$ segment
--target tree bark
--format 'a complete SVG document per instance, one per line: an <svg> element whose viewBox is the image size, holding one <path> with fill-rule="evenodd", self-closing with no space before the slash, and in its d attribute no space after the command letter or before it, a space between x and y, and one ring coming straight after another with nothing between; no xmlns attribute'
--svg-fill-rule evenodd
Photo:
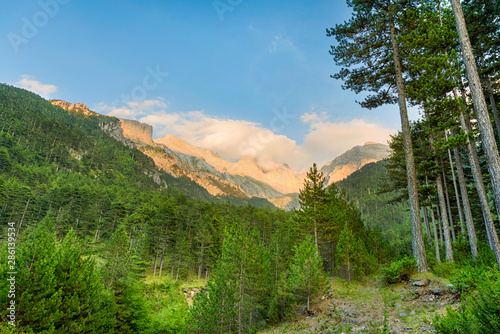
<svg viewBox="0 0 500 334"><path fill-rule="evenodd" d="M25 207L20 221L16 232L16 237L17 237L21 229L25 216L26 212L30 202L30 198L29 197Z"/></svg>
<svg viewBox="0 0 500 334"><path fill-rule="evenodd" d="M436 176L436 183L442 224L443 226L443 232L445 247L445 252L446 260L453 263L454 259L452 245L450 234L450 229L448 220L446 203L443 185L442 175L438 172ZM433 138L432 131L429 136L429 141L432 149L435 154L434 138ZM440 165L436 158L436 163L438 166Z"/></svg>
<svg viewBox="0 0 500 334"><path fill-rule="evenodd" d="M158 256L158 249L156 249L154 264L153 277L156 277L157 262Z"/></svg>
<svg viewBox="0 0 500 334"><path fill-rule="evenodd" d="M436 208L437 217L437 221L439 228L439 233L440 243L441 245L444 244L444 237L443 230L442 217L440 209L439 199L437 199Z"/></svg>
<svg viewBox="0 0 500 334"><path fill-rule="evenodd" d="M468 79L481 137L492 185L497 211L500 207L500 157L495 139L493 128L490 119L477 68L471 46L461 5L459 0L451 0L451 3L459 36L464 62Z"/></svg>
<svg viewBox="0 0 500 334"><path fill-rule="evenodd" d="M165 251L166 246L166 242L164 238L162 244L162 249L160 257L160 264L159 273L159 277L161 277L162 273L163 264Z"/></svg>
<svg viewBox="0 0 500 334"><path fill-rule="evenodd" d="M480 201L481 207L482 210L488 237L489 238L488 242L495 254L497 262L498 268L500 271L500 245L490 209L485 188L483 177L480 168L479 160L476 149L472 147L471 141L467 138L467 148L471 165L474 180ZM465 122L470 120L465 116L463 112L460 112L460 122L462 127L467 135L471 131L470 122Z"/></svg>
<svg viewBox="0 0 500 334"><path fill-rule="evenodd" d="M198 281L199 281L201 277L202 265L203 257L204 243L202 243L201 246L199 261L198 276Z"/></svg>
<svg viewBox="0 0 500 334"><path fill-rule="evenodd" d="M430 242L432 242L432 236L429 224L428 217L428 213L427 206L423 206L422 209L424 223L426 234L429 239Z"/></svg>
<svg viewBox="0 0 500 334"><path fill-rule="evenodd" d="M434 214L434 210L432 206L433 205L430 206L431 212L431 218L433 226L434 237L435 251L435 255L438 262L439 263L441 263L440 252L439 242L438 235L435 218Z"/></svg>
<svg viewBox="0 0 500 334"><path fill-rule="evenodd" d="M422 225L421 221L418 194L416 171L414 159L413 150L410 127L407 110L404 84L402 75L402 71L399 47L396 37L396 32L393 20L393 10L391 0L388 0L388 8L390 31L393 54L393 59L395 67L395 72L401 121L406 163L410 209L413 255L415 259L417 266L419 272L425 272L430 271L428 267L423 239Z"/></svg>
<svg viewBox="0 0 500 334"><path fill-rule="evenodd" d="M454 147L454 152L457 170L461 192L463 205L466 218L467 229L468 233L472 256L475 261L478 255L477 246L477 240L474 223L471 210L466 183L461 160L459 152L458 147ZM454 136L453 129L452 131L452 136Z"/></svg>
<svg viewBox="0 0 500 334"><path fill-rule="evenodd" d="M444 192L442 182L442 178L440 173L438 173L436 178L436 182L438 191L438 196L441 212L441 218L443 226L443 231L445 246L445 252L446 260L453 263L454 259L452 245L448 220L445 199Z"/></svg>
<svg viewBox="0 0 500 334"><path fill-rule="evenodd" d="M432 223L433 227L434 236L435 252L436 260L437 258L438 263L441 263L440 252L438 235L435 218L434 211L432 204L432 201L430 195L428 198L430 204L431 218ZM428 186L428 179L426 174L425 178L426 186Z"/></svg>
<svg viewBox="0 0 500 334"><path fill-rule="evenodd" d="M492 111L494 118L497 131L497 135L499 140L500 140L500 119L496 104L495 98L493 94L493 91L489 77L486 75L484 78L489 97L491 108L492 106ZM485 64L484 57L485 56L481 55L481 64L483 68L486 68Z"/></svg>
<svg viewBox="0 0 500 334"><path fill-rule="evenodd" d="M462 206L460 200L460 194L458 189L453 161L451 153L451 151L448 147L448 154L452 176L455 194L456 196L457 206L459 214L459 218L460 222L461 232L464 236L465 233L464 224L464 211L462 210ZM457 160L457 156L458 148L457 151L454 151L455 155L455 160ZM445 130L445 135L447 141L448 139L448 135L446 131ZM453 130L451 130L452 135L453 137ZM456 163L458 165L458 160Z"/></svg>
<svg viewBox="0 0 500 334"><path fill-rule="evenodd" d="M450 225L451 233L453 242L456 242L456 236L455 234L454 223L451 208L449 197L449 194L447 184L446 176L444 170L444 165L441 160L442 171L442 175L444 187L444 191L445 195L449 221Z"/></svg>
<svg viewBox="0 0 500 334"><path fill-rule="evenodd" d="M471 166L472 173L478 195L479 198L484 221L486 226L491 223L493 227L493 220L487 197L483 176L481 170L475 142L469 138L469 133L472 132L472 126L468 115L461 110L459 117L461 126L467 136L467 145L466 145L468 156ZM486 227L487 237L487 242L491 249L494 250L493 242L489 232L489 229ZM466 94L463 89L461 93L464 101L466 101ZM457 99L458 94L455 88L454 93ZM464 105L465 109L466 105Z"/></svg>

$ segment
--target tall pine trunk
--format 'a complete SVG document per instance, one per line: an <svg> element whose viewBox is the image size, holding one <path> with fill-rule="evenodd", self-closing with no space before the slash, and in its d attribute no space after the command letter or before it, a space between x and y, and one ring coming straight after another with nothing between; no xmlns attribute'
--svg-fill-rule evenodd
<svg viewBox="0 0 500 334"><path fill-rule="evenodd" d="M451 232L453 242L456 242L456 237L455 233L454 224L451 207L449 198L449 194L447 184L446 176L444 170L444 165L441 160L442 174L443 182L444 186L444 190L446 201L447 208L449 221Z"/></svg>
<svg viewBox="0 0 500 334"><path fill-rule="evenodd" d="M445 247L445 252L446 260L450 262L454 261L451 236L450 235L450 230L448 218L447 213L447 209L446 202L443 185L442 175L438 172L436 176L436 182L438 197L440 212L441 219L443 227L443 232ZM429 141L433 152L436 153L432 131L429 135ZM436 163L438 166L440 165L436 158Z"/></svg>
<svg viewBox="0 0 500 334"><path fill-rule="evenodd" d="M462 210L462 206L460 200L460 194L456 179L455 170L453 165L453 161L451 153L451 150L448 148L447 150L452 174L452 178L456 197L458 212L459 212L459 216L461 231L462 234L465 234L464 223L464 210ZM458 164L457 157L457 153L458 151L459 150L455 151L455 159L457 166ZM448 136L446 130L445 132L446 140L448 140ZM453 135L453 130L451 130L452 132L452 137ZM457 168L458 170L458 165Z"/></svg>
<svg viewBox="0 0 500 334"><path fill-rule="evenodd" d="M482 174L480 170L480 165L476 149L472 147L471 141L467 138L467 148L471 165L474 180L478 194L488 237L488 242L496 257L498 267L500 271L500 245L497 233L494 224L487 197L486 191ZM467 135L471 131L469 119L465 117L464 113L461 111L459 115L461 125Z"/></svg>
<svg viewBox="0 0 500 334"><path fill-rule="evenodd" d="M474 260L476 260L478 254L477 247L477 240L474 223L471 210L467 187L466 185L464 173L459 151L457 145L454 148L454 154L456 163L457 171L462 198L467 228L471 250L472 255ZM454 134L452 130L452 137Z"/></svg>
<svg viewBox="0 0 500 334"><path fill-rule="evenodd" d="M484 79L485 79L486 86L489 97L491 108L492 106L492 111L494 118L497 131L498 138L500 139L500 119L496 104L495 98L493 94L493 91L489 77L486 75ZM481 55L481 64L483 68L486 67L484 57L485 56Z"/></svg>
<svg viewBox="0 0 500 334"><path fill-rule="evenodd" d="M430 204L431 218L432 223L433 227L434 236L435 254L435 256L439 264L441 262L440 253L439 242L437 229L433 206L432 205L432 201L430 195L428 198ZM428 186L428 179L426 174L425 178L426 186Z"/></svg>
<svg viewBox="0 0 500 334"><path fill-rule="evenodd" d="M450 232L448 220L444 192L442 182L442 178L440 173L438 173L436 179L437 188L438 192L438 196L441 214L441 218L443 226L443 231L445 247L445 254L447 261L452 262L454 261L451 236L450 237Z"/></svg>
<svg viewBox="0 0 500 334"><path fill-rule="evenodd" d="M418 194L417 181L410 127L406 103L405 91L402 73L401 61L398 43L396 39L396 32L393 20L393 8L391 0L388 0L388 8L390 31L396 80L401 121L407 172L411 222L412 242L413 255L417 264L418 272L429 272L425 250L420 213Z"/></svg>
<svg viewBox="0 0 500 334"><path fill-rule="evenodd" d="M497 211L500 207L500 157L495 139L493 128L490 119L478 72L469 37L461 5L459 0L451 0L452 7L455 19L456 27L458 32L465 66L477 119L481 137L492 185Z"/></svg>
<svg viewBox="0 0 500 334"><path fill-rule="evenodd" d="M432 240L432 236L429 224L428 217L428 211L427 206L423 206L422 209L422 211L424 223L426 234L430 242Z"/></svg>
<svg viewBox="0 0 500 334"><path fill-rule="evenodd" d="M431 217L433 228L434 236L435 252L435 256L439 264L441 262L440 251L438 235L436 224L435 216L434 214L434 210L431 203L430 210L431 208Z"/></svg>

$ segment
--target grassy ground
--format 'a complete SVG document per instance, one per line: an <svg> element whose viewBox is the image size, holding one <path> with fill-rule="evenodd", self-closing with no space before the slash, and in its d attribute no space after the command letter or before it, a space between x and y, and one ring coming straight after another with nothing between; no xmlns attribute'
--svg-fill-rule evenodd
<svg viewBox="0 0 500 334"><path fill-rule="evenodd" d="M387 286L382 283L380 277L373 277L363 282L348 282L335 278L331 280L331 286L321 299L312 309L313 315L300 315L296 320L282 324L278 327L265 330L260 333L265 334L292 333L416 333L433 332L432 319L438 314L444 314L447 305L455 305L458 301L458 296L447 285L448 281L432 274L427 273L414 276L410 282L396 284ZM420 287L412 283L418 281L425 285Z"/></svg>

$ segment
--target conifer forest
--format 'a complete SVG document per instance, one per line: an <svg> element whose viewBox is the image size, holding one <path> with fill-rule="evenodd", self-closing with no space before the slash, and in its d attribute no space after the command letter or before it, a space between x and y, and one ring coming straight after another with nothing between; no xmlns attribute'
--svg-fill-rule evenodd
<svg viewBox="0 0 500 334"><path fill-rule="evenodd" d="M500 333L500 113L500 2L496 0L346 0L352 15L343 22L333 20L326 30L332 67L329 80L338 81L344 90L359 94L358 104L374 113L390 104L400 112L400 130L391 136L387 158L366 164L339 182L329 182L318 161L307 168L297 198L297 207L285 210L262 197L241 196L235 191L215 195L187 176L174 176L159 167L149 152L159 148L120 141L112 132L121 127L118 117L67 110L32 92L6 83L0 86L0 333L117 333L425 333ZM409 111L418 110L419 120L409 119Z"/></svg>

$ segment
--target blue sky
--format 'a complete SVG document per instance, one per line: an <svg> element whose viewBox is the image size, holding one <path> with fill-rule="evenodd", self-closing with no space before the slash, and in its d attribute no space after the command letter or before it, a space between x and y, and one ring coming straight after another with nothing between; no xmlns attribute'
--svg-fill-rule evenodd
<svg viewBox="0 0 500 334"><path fill-rule="evenodd" d="M401 126L397 107L389 106L370 111L362 109L354 100L363 98L341 88L341 82L329 77L337 70L328 52L333 39L326 37L325 29L350 18L350 11L344 1L334 0L305 1L221 0L174 1L86 0L9 1L2 6L5 14L0 23L0 63L0 81L33 90L45 97L84 103L97 112L149 122L155 129L155 138L171 133L195 145L212 149L229 159L236 160L247 154L253 155L261 161L287 162L298 169L312 162L327 161L351 147L369 140L382 141Z"/></svg>

